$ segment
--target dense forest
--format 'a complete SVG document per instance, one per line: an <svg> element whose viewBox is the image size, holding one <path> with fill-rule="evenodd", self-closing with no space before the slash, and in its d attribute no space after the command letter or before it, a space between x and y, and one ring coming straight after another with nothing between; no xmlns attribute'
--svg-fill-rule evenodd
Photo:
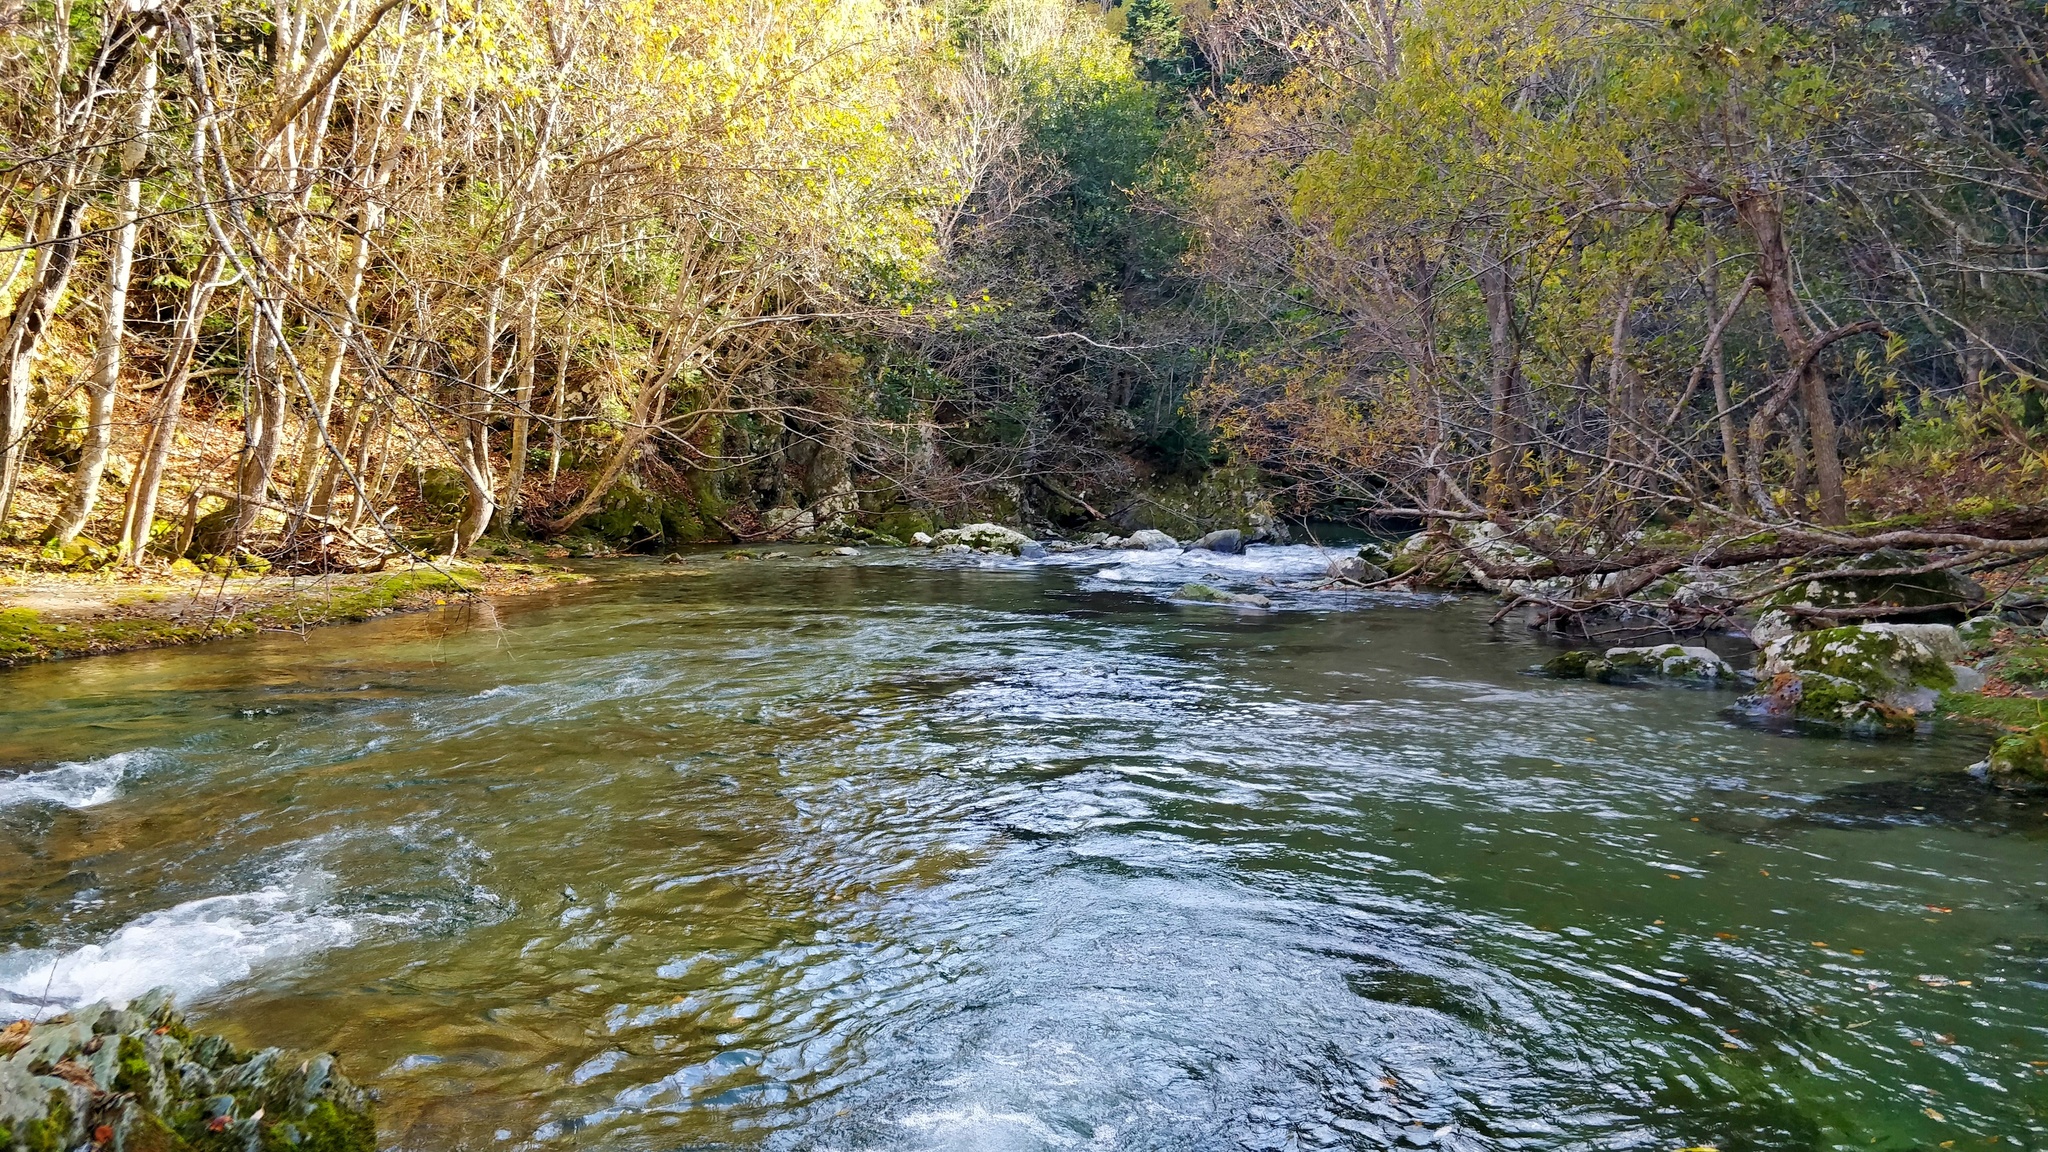
<svg viewBox="0 0 2048 1152"><path fill-rule="evenodd" d="M1522 573L1656 575L1655 540L1752 541L1740 557L1862 549L1837 526L1889 519L1887 542L1955 545L1970 562L2033 550L2039 526L2014 513L2044 481L2048 84L2042 11L2015 1L1581 3L1471 0L1075 4L1065 0L376 1L259 3L17 0L0 13L3 144L0 533L70 563L245 556L317 572L413 550L460 554L492 536L600 535L628 548L812 531L889 536L977 517L1074 528L1146 521L1163 490L1231 495L1173 505L1224 527L1256 491L1294 517L1492 527L1520 543L1492 558Z"/></svg>

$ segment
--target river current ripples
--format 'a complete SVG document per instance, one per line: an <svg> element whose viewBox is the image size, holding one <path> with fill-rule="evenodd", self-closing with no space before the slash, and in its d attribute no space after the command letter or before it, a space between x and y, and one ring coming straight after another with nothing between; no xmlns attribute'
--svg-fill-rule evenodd
<svg viewBox="0 0 2048 1152"><path fill-rule="evenodd" d="M166 984L205 1026L246 1042L341 1051L350 1074L377 1090L389 1149L1632 1149L2048 1149L2048 802L1992 791L1960 772L1983 738L1939 732L1896 743L1793 738L1724 719L1727 693L1553 682L1526 674L1546 651L1475 603L1294 588L1328 557L1294 546L1247 555L1078 553L1035 562L874 551L852 558L607 565L592 584L522 600L281 637L30 668L0 675L0 1014L33 1016ZM1269 611L1174 602L1188 579L1270 595Z"/></svg>

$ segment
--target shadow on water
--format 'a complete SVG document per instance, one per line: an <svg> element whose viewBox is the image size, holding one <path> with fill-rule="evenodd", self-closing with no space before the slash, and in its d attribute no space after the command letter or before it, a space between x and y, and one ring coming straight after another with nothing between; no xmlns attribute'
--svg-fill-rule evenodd
<svg viewBox="0 0 2048 1152"><path fill-rule="evenodd" d="M1950 771L1847 784L1827 790L1780 825L1817 825L1837 828L1885 830L1916 826L1952 828L1982 835L2017 835L2037 840L2048 839L2048 794L2017 791L1993 785L1968 772Z"/></svg>

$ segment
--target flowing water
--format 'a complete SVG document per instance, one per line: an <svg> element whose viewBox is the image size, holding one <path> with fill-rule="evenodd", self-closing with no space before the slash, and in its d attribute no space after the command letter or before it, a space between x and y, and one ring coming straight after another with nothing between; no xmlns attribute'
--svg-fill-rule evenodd
<svg viewBox="0 0 2048 1152"><path fill-rule="evenodd" d="M331 1049L378 1094L390 1148L1153 1149L1312 1148L1593 1149L2048 1148L2048 832L2040 802L1995 794L1959 772L1983 738L1882 743L1791 738L1723 720L1728 693L1548 681L1525 674L1545 651L1476 603L1276 590L1272 612L1170 602L1192 568L1243 589L1320 569L1313 549L1232 557L1083 554L1040 563L915 555L608 567L597 582L489 610L455 608L314 633L36 667L0 679L0 1013L30 1015L168 984L205 1025L244 1042Z"/></svg>

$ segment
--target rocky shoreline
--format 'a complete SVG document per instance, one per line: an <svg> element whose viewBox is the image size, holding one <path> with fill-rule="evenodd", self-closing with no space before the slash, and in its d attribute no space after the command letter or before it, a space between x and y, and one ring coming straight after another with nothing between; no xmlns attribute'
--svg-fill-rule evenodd
<svg viewBox="0 0 2048 1152"><path fill-rule="evenodd" d="M1922 554L1880 547L1830 564L1770 563L1670 572L1656 592L1668 610L1619 597L1604 622L1618 631L1683 636L1712 632L1755 645L1750 667L1741 670L1713 649L1681 642L1573 649L1541 665L1548 676L1609 682L1675 683L1748 689L1729 709L1731 715L1815 734L1875 737L1910 735L1939 720L1977 726L1990 738L1989 752L1973 769L2008 788L2048 785L2048 570L2021 571L1995 593ZM1536 555L1483 522L1388 543L1369 542L1331 560L1326 586L1406 591L1482 591L1518 603L1598 591L1598 581L1500 579L1493 561L1530 567ZM939 553L985 552L1029 558L1082 549L1241 551L1259 538L1234 529L1210 533L1185 545L1159 530L1042 541L998 524L983 523L917 536L912 543ZM1178 601L1252 608L1270 607L1267 597L1189 582L1172 596Z"/></svg>

